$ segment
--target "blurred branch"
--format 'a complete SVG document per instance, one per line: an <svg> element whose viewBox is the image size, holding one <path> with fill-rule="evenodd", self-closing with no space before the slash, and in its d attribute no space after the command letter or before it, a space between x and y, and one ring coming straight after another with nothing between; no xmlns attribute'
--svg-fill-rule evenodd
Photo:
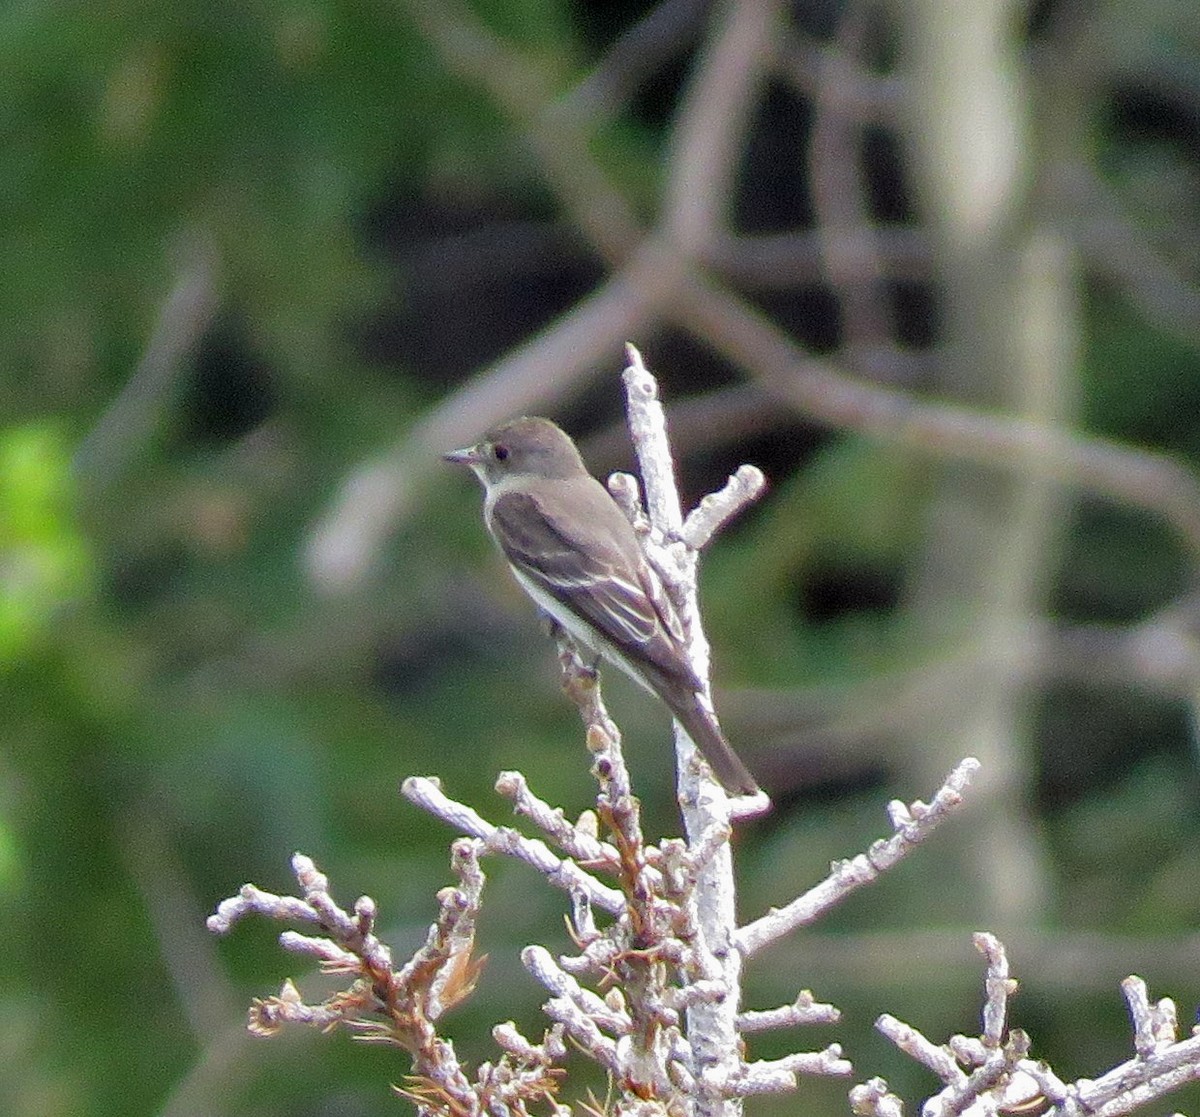
<svg viewBox="0 0 1200 1117"><path fill-rule="evenodd" d="M825 47L796 32L790 32L776 50L775 67L777 72L811 99L822 101L842 118L858 123L874 122L894 124L899 123L905 87L903 79L891 75L881 76L868 72L843 46Z"/></svg>
<svg viewBox="0 0 1200 1117"><path fill-rule="evenodd" d="M734 234L720 230L705 248L702 263L739 287L770 290L819 281L825 252L836 255L844 276L855 277L874 274L877 268L889 277L903 279L929 279L934 271L927 233L919 228L894 225L840 230L809 230L764 234Z"/></svg>
<svg viewBox="0 0 1200 1117"><path fill-rule="evenodd" d="M176 1084L156 1111L157 1117L195 1117L199 1113L209 1117L221 1117L224 1113L242 1113L243 1089L248 1090L259 1068L253 1038L244 1026L228 1024L216 1033L210 1033L186 1073Z"/></svg>
<svg viewBox="0 0 1200 1117"><path fill-rule="evenodd" d="M733 278L783 281L815 274L823 254L835 258L846 283L896 268L928 269L926 236L916 230L851 228L771 237L731 238L723 229L740 131L763 72L751 49L768 49L779 7L772 1L722 7L718 35L689 91L674 141L663 227L673 232L670 241L652 236L615 277L556 324L468 383L422 421L389 458L363 467L345 483L335 506L311 534L307 562L316 581L327 588L351 583L365 573L382 537L405 515L436 454L498 420L536 405L546 407L584 382L621 337L638 336L667 321L682 324L751 375L775 398L818 421L939 457L1043 476L1156 511L1174 524L1194 554L1200 556L1200 487L1191 472L1170 458L1079 434L1055 425L929 400L847 377L829 363L812 356L695 262L693 251ZM458 72L488 89L526 133L565 210L609 262L628 258L641 234L631 207L591 156L585 118L555 108L557 92L520 52L494 37L462 4L430 6L406 0L412 18Z"/></svg>
<svg viewBox="0 0 1200 1117"><path fill-rule="evenodd" d="M142 897L162 960L194 1038L198 1042L219 1034L231 1015L235 1001L231 985L221 967L211 939L194 926L195 913L204 907L191 892L189 879L172 844L170 834L160 818L150 810L140 809L135 817L124 817L119 845L133 881Z"/></svg>
<svg viewBox="0 0 1200 1117"><path fill-rule="evenodd" d="M849 70L843 59L860 54L868 6L852 2L841 14L834 51L821 53L808 162L815 218L825 276L838 298L841 318L841 347L851 367L857 367L859 353L884 346L890 337L890 329L882 284L883 273L875 251L871 216L862 176L861 128L859 122L842 108L848 98L839 85ZM838 255L838 246L850 242L857 235L865 251L845 259Z"/></svg>
<svg viewBox="0 0 1200 1117"><path fill-rule="evenodd" d="M1010 629L1005 640L956 644L953 654L931 657L916 665L850 684L783 689L737 688L720 695L725 718L740 736L758 744L751 754L779 792L855 771L902 769L896 739L917 732L928 709L947 693L976 690L989 673L1000 673L1013 687L1026 688L1048 683L1069 683L1095 690L1131 690L1191 705L1200 693L1200 647L1191 613L1166 610L1141 625L1073 625L1030 618ZM815 773L798 765L800 756L822 758Z"/></svg>
<svg viewBox="0 0 1200 1117"><path fill-rule="evenodd" d="M544 407L578 384L619 340L643 334L670 303L685 263L662 237L649 237L636 249L639 232L631 208L589 154L589 133L578 120L554 105L555 91L537 77L527 59L497 38L462 4L451 3L435 7L408 0L406 6L415 22L456 70L483 85L523 128L563 206L607 261L616 264L629 257L622 270L557 324L469 382L415 427L390 459L364 466L343 485L337 502L311 534L305 559L311 575L324 589L340 588L363 577L382 539L408 511L418 481L427 476L438 453L502 418L518 413L535 400ZM747 78L745 49L729 60L722 52L714 63L712 80L728 88ZM705 137L695 131L684 151L687 158L702 159ZM735 12L731 40L742 36L744 18ZM730 161L738 152L731 148L720 155Z"/></svg>
<svg viewBox="0 0 1200 1117"><path fill-rule="evenodd" d="M448 67L466 79L483 86L524 132L526 141L538 159L552 189L582 231L611 266L617 266L635 250L642 230L632 207L593 158L588 148L589 132L578 125L547 70L491 32L461 0L442 0L436 5L417 0L402 0L402 5L424 36L437 48Z"/></svg>
<svg viewBox="0 0 1200 1117"><path fill-rule="evenodd" d="M734 190L735 177L747 140L748 125L766 75L771 43L778 33L785 10L783 0L753 0L749 2L727 2L716 5L710 38L687 88L671 134L663 202L662 227L673 245L689 260L699 254L725 224Z"/></svg>
<svg viewBox="0 0 1200 1117"><path fill-rule="evenodd" d="M83 486L96 495L114 484L160 430L174 402L187 369L186 360L210 324L218 304L215 282L216 261L215 250L208 238L198 234L190 237L182 248L183 258L170 294L163 305L145 353L129 380L76 450L73 466Z"/></svg>
<svg viewBox="0 0 1200 1117"><path fill-rule="evenodd" d="M680 459L684 459L695 449L712 450L730 448L766 434L792 428L797 424L797 418L788 411L780 409L777 400L754 383L745 383L701 395L690 396L670 404L667 410L672 439ZM613 423L582 442L585 459L601 473L610 472L627 458L629 446L627 429L623 423Z"/></svg>
<svg viewBox="0 0 1200 1117"><path fill-rule="evenodd" d="M1069 252L1053 251L1027 196L1032 153L1028 68L1006 14L993 5L946 5L939 0L912 0L898 29L900 64L908 82L903 132L905 166L938 256L939 338L945 356L935 387L989 424L989 410L1039 431L1040 439L1012 442L1002 463L993 446L950 467L940 462L923 497L925 532L905 588L904 609L915 642L923 646L1005 643L1012 627L1040 609L1063 516L1064 493L1045 445L1061 442L1078 373L1069 343L1076 330ZM1005 663L985 664L975 690L949 692L924 712L923 722L900 742L910 764L928 779L968 749L984 763L983 812L951 857L964 882L964 892L936 900L960 918L967 910L1002 924L1037 919L1052 890L1042 836L1030 822L1029 804L1033 783L1024 695L1013 687ZM937 410L920 400L918 421ZM933 439L939 457L957 457Z"/></svg>
<svg viewBox="0 0 1200 1117"><path fill-rule="evenodd" d="M1029 676L1071 681L1093 687L1129 687L1193 704L1200 695L1200 648L1194 628L1195 616L1177 616L1173 610L1165 610L1138 626L1068 625L1045 623L1039 636L1039 657L1029 666Z"/></svg>
<svg viewBox="0 0 1200 1117"><path fill-rule="evenodd" d="M1113 284L1154 324L1195 346L1200 344L1200 283L1184 274L1154 246L1149 235L1139 228L1117 194L1094 169L1077 161L1056 165L1052 177L1053 186L1064 195L1064 211L1075 216L1069 222L1089 265Z"/></svg>
<svg viewBox="0 0 1200 1117"><path fill-rule="evenodd" d="M643 82L699 39L704 17L710 6L710 0L664 0L626 30L607 50L594 70L570 92L564 105L568 111L593 120L617 115L627 105Z"/></svg>
<svg viewBox="0 0 1200 1117"><path fill-rule="evenodd" d="M1189 469L1169 456L1074 432L1063 427L916 397L913 393L857 381L820 358L810 355L761 314L711 280L692 274L673 305L674 317L756 378L765 389L813 419L943 459L969 461L997 468L1033 472L1063 484L1073 485L1157 512L1174 525L1193 554L1200 558L1200 484Z"/></svg>

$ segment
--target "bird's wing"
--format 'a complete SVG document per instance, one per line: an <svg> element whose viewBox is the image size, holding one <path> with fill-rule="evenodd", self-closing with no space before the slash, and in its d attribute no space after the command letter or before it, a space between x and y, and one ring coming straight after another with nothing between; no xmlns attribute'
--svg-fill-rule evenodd
<svg viewBox="0 0 1200 1117"><path fill-rule="evenodd" d="M520 491L500 494L490 509L490 526L503 552L518 570L614 644L633 653L627 657L643 666L653 665L672 679L694 678L682 652L682 633L679 621L656 578L642 556L631 526L598 481L593 486L575 486L571 494L573 514L569 520L556 515L535 495Z"/></svg>

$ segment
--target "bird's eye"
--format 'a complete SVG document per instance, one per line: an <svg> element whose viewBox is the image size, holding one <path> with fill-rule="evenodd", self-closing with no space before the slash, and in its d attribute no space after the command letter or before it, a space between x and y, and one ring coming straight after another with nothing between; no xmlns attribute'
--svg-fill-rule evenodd
<svg viewBox="0 0 1200 1117"><path fill-rule="evenodd" d="M504 444L497 444L492 447L492 452L495 459L500 462L506 461L509 456L509 450Z"/></svg>

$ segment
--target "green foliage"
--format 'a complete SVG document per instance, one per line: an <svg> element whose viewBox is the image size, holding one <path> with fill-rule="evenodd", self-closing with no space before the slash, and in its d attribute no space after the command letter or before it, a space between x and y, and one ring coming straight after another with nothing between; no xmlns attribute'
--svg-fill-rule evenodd
<svg viewBox="0 0 1200 1117"><path fill-rule="evenodd" d="M1087 420L1092 429L1133 442L1184 454L1193 459L1200 457L1200 432L1192 418L1200 405L1200 359L1194 347L1149 325L1122 300L1099 290L1090 296L1089 329L1085 367L1088 379L1086 396Z"/></svg>
<svg viewBox="0 0 1200 1117"><path fill-rule="evenodd" d="M92 570L88 548L72 516L72 489L68 472L69 463L64 442L50 427L32 425L0 431L0 572L0 670L46 636L56 612L79 595L87 585Z"/></svg>
<svg viewBox="0 0 1200 1117"><path fill-rule="evenodd" d="M360 256L357 225L367 205L390 184L414 185L443 168L506 175L505 127L479 91L445 81L423 43L398 10L388 6L330 3L263 5L187 1L181 4L15 5L0 13L0 119L5 187L0 222L10 233L0 245L0 268L6 276L6 314L0 317L0 361L20 376L5 379L0 402L23 410L48 399L68 403L81 386L96 407L136 356L165 288L164 247L192 230L215 239L226 288L268 338L281 367L311 376L346 352L330 342L339 321L372 296L376 281ZM537 26L544 41L551 39L544 3L507 16L515 31Z"/></svg>

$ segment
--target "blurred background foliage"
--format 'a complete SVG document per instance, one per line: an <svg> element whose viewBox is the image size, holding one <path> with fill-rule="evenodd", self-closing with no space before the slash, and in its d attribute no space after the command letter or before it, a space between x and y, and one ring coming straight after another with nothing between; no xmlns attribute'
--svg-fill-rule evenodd
<svg viewBox="0 0 1200 1117"><path fill-rule="evenodd" d="M499 769L522 768L545 798L578 813L591 793L576 716L558 693L552 651L483 535L474 484L420 464L421 484L362 578L334 587L313 573L313 534L370 463L385 458L448 398L471 401L469 380L598 288L608 267L530 147L520 97L588 88L601 104L587 150L647 220L667 179L676 113L722 8L695 1L476 0L426 10L490 30L521 61L489 85L464 77L406 3L9 3L0 15L0 729L0 1097L12 1114L366 1114L404 1105L385 1096L407 1069L391 1052L336 1036L252 1040L243 1033L245 1003L295 974L310 994L323 980L275 948L273 927L211 941L203 917L244 880L287 891L289 854L302 848L329 872L343 900L371 892L399 956L423 938L453 836L399 800L405 774L439 773L454 795L501 817L491 786ZM1002 782L1017 788L1017 824L1036 850L1041 899L1032 918L976 906L971 866L957 856L968 813L891 876L748 972L750 1003L773 1006L805 986L847 1011L845 1026L800 1043L845 1042L862 1078L879 1073L914 1100L935 1086L872 1034L869 1022L889 1010L938 1037L976 1028L981 972L968 932L984 922L1007 938L1023 991L1014 1016L1064 1077L1099 1073L1129 1053L1117 980L1136 970L1189 1014L1200 995L1200 809L1195 750L1197 556L1156 510L1084 490L1066 489L1054 544L1040 557L1036 617L1058 651L1022 668L1022 730ZM939 486L938 455L833 428L779 403L753 375L681 328L661 322L637 337L671 407L687 498L694 501L744 459L763 465L773 491L712 547L702 585L726 726L778 804L736 837L746 915L791 897L885 830L884 801L935 790L900 738L972 675L954 646L923 644L910 588L931 562L929 519ZM1101 203L1076 202L1057 222L1079 252L1072 426L1195 466L1200 460L1200 26L1189 2L1041 0L1002 9L1030 120L1027 176L1042 188L1060 163L1086 166ZM886 361L856 360L829 270L740 289L780 330L865 380L936 397L954 392L939 370L952 312L935 244L875 287L892 323ZM523 869L494 861L482 943L491 958L477 998L450 1021L465 1058L487 1058L489 1024L511 1017L534 1031L539 994L515 958L527 940L565 947L561 898ZM816 94L772 80L747 124L731 221L742 234L821 230L806 151L819 118ZM902 111L864 128L856 161L874 230L920 237L926 219ZM579 436L597 473L625 466L617 338L590 379L546 383L542 407ZM623 725L653 834L675 830L664 717L615 679L609 698ZM870 5L858 63L881 83L900 75L918 4ZM787 10L789 42L814 63L847 54L838 32L853 9L835 0L800 0ZM845 1113L844 1083L803 1083L800 1098L755 1107ZM1052 127L1067 97L1075 115L1065 156ZM766 1057L796 1043L775 1036L755 1046Z"/></svg>

